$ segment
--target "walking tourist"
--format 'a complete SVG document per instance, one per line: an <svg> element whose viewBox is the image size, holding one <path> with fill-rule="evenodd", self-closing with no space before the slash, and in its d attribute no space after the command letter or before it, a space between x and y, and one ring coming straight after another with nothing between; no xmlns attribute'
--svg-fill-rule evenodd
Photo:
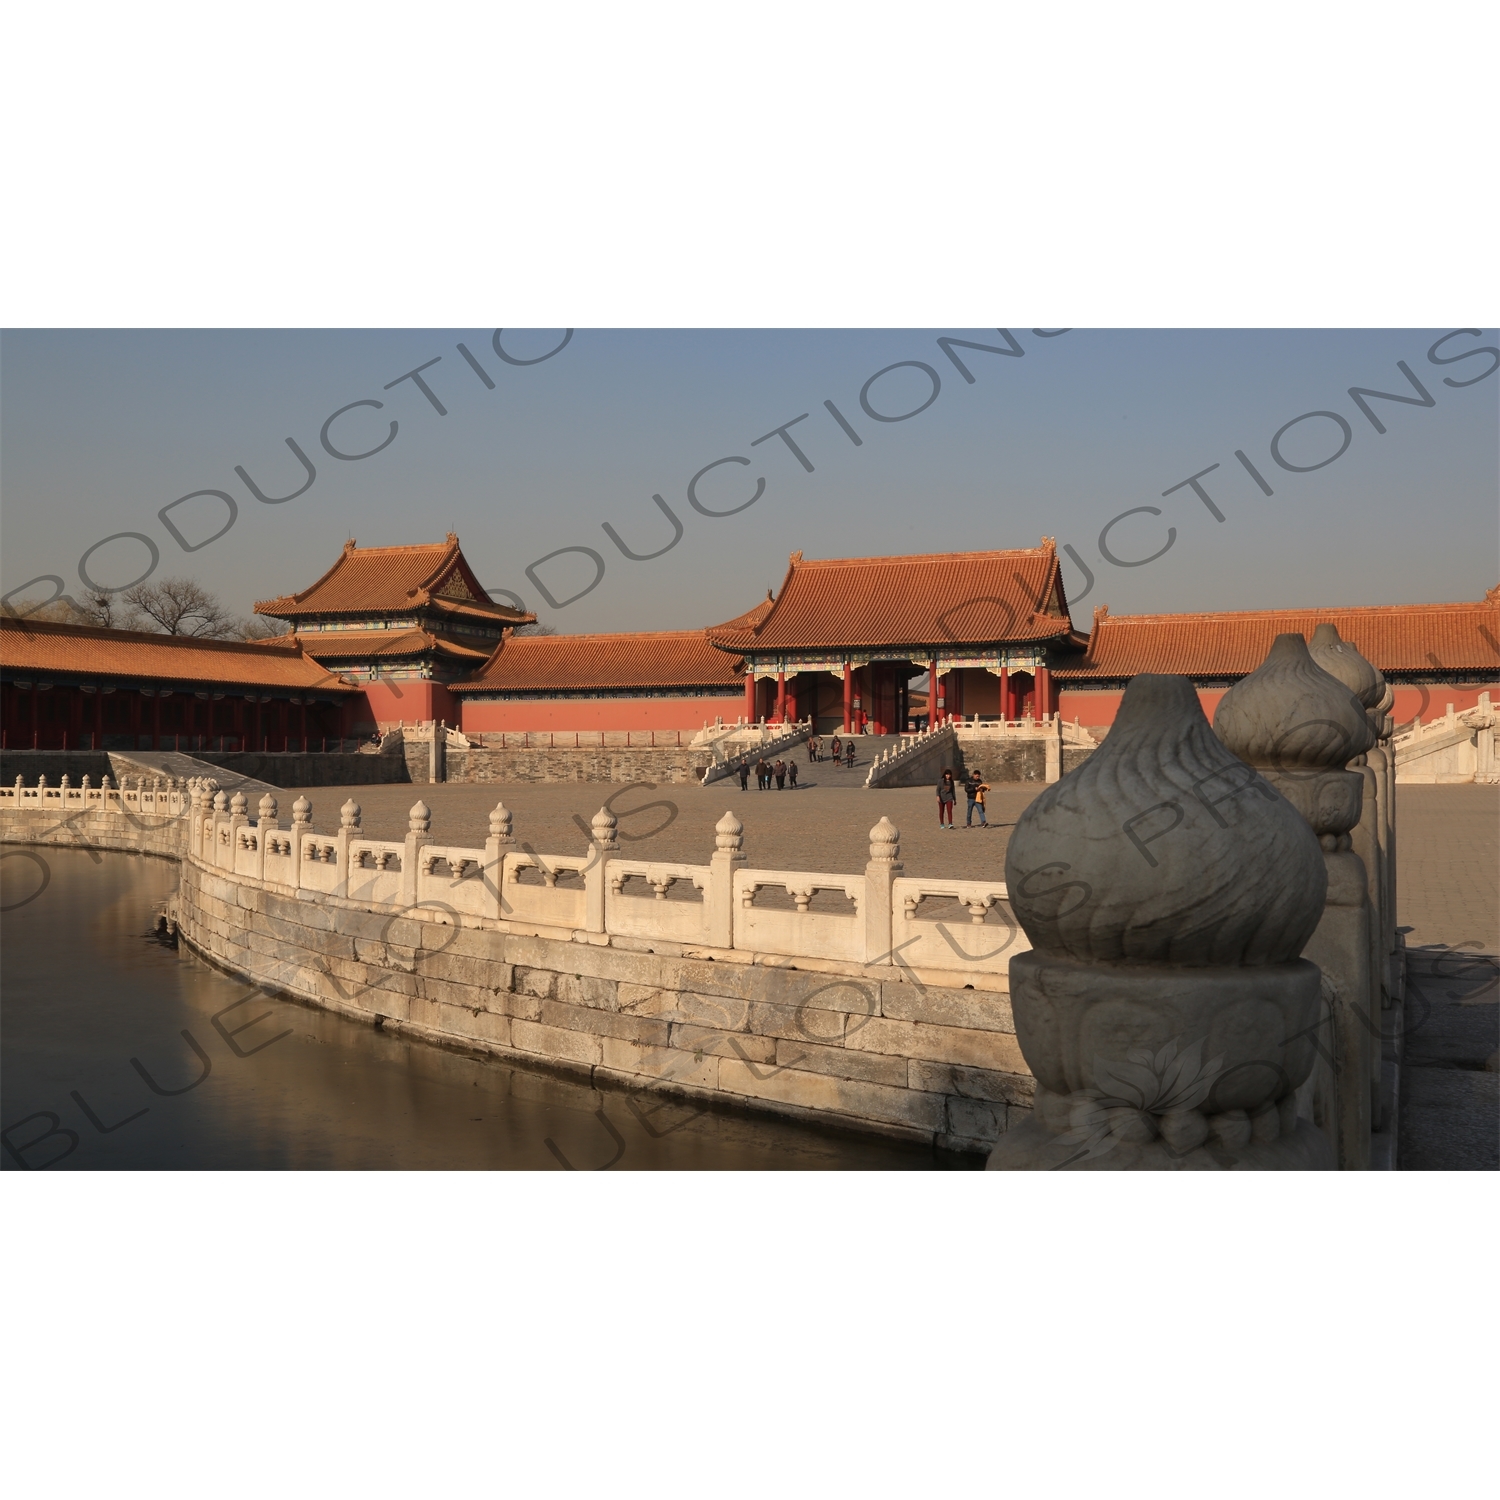
<svg viewBox="0 0 1500 1500"><path fill-rule="evenodd" d="M856 747L853 739L849 738L846 742L845 748L846 766L852 769L855 763Z"/></svg>
<svg viewBox="0 0 1500 1500"><path fill-rule="evenodd" d="M738 776L742 790L747 790L750 772L750 768L748 760L742 760L738 772Z"/></svg>
<svg viewBox="0 0 1500 1500"><path fill-rule="evenodd" d="M944 768L936 788L939 807L939 822L940 830L945 827L951 830L953 823L954 804L956 799L956 791L953 770Z"/></svg>
<svg viewBox="0 0 1500 1500"><path fill-rule="evenodd" d="M815 736L810 736L807 742L807 748L809 763L815 763L818 758L818 753L819 739Z"/></svg>
<svg viewBox="0 0 1500 1500"><path fill-rule="evenodd" d="M798 771L796 761L789 759L787 766L787 773L788 783L791 789L796 789L798 777Z"/></svg>
<svg viewBox="0 0 1500 1500"><path fill-rule="evenodd" d="M778 759L774 765L774 773L777 790L784 789L786 778L786 764L782 759Z"/></svg>
<svg viewBox="0 0 1500 1500"><path fill-rule="evenodd" d="M840 738L836 735L832 737L831 746L831 752L833 763L837 765L841 756L842 747Z"/></svg>
<svg viewBox="0 0 1500 1500"><path fill-rule="evenodd" d="M983 781L981 773L977 770L970 773L965 782L965 788L967 800L966 827L972 826L974 814L977 807L980 827L988 827L985 809L985 795L989 789L988 784Z"/></svg>

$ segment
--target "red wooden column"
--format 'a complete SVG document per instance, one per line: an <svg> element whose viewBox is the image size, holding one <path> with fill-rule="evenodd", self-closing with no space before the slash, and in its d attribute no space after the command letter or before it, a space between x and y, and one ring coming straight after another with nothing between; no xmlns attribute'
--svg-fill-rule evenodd
<svg viewBox="0 0 1500 1500"><path fill-rule="evenodd" d="M159 687L152 699L152 751L160 750L160 709L161 701Z"/></svg>
<svg viewBox="0 0 1500 1500"><path fill-rule="evenodd" d="M852 665L847 659L843 664L843 733L847 735L852 730L852 707L853 685L852 679L853 673Z"/></svg>
<svg viewBox="0 0 1500 1500"><path fill-rule="evenodd" d="M929 661L928 666L929 687L928 694L928 728L934 727L939 722L938 699L938 683L937 664L935 659Z"/></svg>
<svg viewBox="0 0 1500 1500"><path fill-rule="evenodd" d="M753 668L747 668L745 680L745 711L747 723L754 723L756 719L756 680Z"/></svg>
<svg viewBox="0 0 1500 1500"><path fill-rule="evenodd" d="M789 722L796 722L798 718L797 685L796 675L794 673L787 686L784 716Z"/></svg>
<svg viewBox="0 0 1500 1500"><path fill-rule="evenodd" d="M777 718L783 722L785 721L786 699L786 675L784 670L778 670L775 713Z"/></svg>
<svg viewBox="0 0 1500 1500"><path fill-rule="evenodd" d="M1002 666L999 675L999 697L1000 715L1003 721L1012 718L1010 696L1009 672L1007 666Z"/></svg>
<svg viewBox="0 0 1500 1500"><path fill-rule="evenodd" d="M1038 665L1035 675L1035 696L1037 704L1036 714L1039 719L1044 719L1053 713L1051 676L1050 671L1045 665Z"/></svg>

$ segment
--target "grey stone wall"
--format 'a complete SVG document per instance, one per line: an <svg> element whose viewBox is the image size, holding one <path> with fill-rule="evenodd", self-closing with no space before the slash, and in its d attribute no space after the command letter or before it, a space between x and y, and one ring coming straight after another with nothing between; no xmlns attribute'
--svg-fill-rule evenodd
<svg viewBox="0 0 1500 1500"><path fill-rule="evenodd" d="M13 844L91 848L179 859L186 853L187 819L102 811L96 808L56 809L43 812L0 807L0 844Z"/></svg>
<svg viewBox="0 0 1500 1500"><path fill-rule="evenodd" d="M694 750L687 747L631 747L609 745L579 748L563 747L448 749L447 754L447 780L451 782L594 782L680 784L700 781L713 756L706 750Z"/></svg>
<svg viewBox="0 0 1500 1500"><path fill-rule="evenodd" d="M40 751L8 749L0 753L0 784L13 785L18 775L23 777L27 786L34 787L43 775L51 786L60 785L63 774L68 775L72 786L81 786L83 775L89 775L93 786L101 786L104 775L112 775L109 755L103 751Z"/></svg>
<svg viewBox="0 0 1500 1500"><path fill-rule="evenodd" d="M421 751L422 772L419 778L410 774L407 759L400 754L220 752L193 751L194 758L279 787L297 787L390 784L419 780L426 784L426 744L407 748Z"/></svg>
<svg viewBox="0 0 1500 1500"><path fill-rule="evenodd" d="M1015 1040L1008 993L918 984L892 968L835 973L659 953L369 913L326 898L290 897L187 862L172 911L180 935L213 962L251 981L415 1038L494 1054L603 1085L651 1089L974 1152L986 1152L1001 1133L1029 1114L1033 1085Z"/></svg>

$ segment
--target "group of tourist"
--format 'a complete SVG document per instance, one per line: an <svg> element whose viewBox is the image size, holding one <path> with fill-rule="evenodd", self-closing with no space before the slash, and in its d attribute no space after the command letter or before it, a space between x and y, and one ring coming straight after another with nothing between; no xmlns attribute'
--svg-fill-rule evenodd
<svg viewBox="0 0 1500 1500"><path fill-rule="evenodd" d="M762 757L754 767L758 790L768 790L774 785L776 789L797 789L798 771L795 762L778 759L772 764ZM749 760L741 761L738 774L742 790L748 790L751 768Z"/></svg>
<svg viewBox="0 0 1500 1500"><path fill-rule="evenodd" d="M835 766L841 762L851 769L855 763L855 743L852 735L843 740L837 735L833 735L827 747L827 756L822 738L818 736L812 736L806 741L809 763L815 763L830 757Z"/></svg>
<svg viewBox="0 0 1500 1500"><path fill-rule="evenodd" d="M978 770L970 771L961 782L956 781L953 769L944 768L937 785L940 829L953 827L953 816L958 790L963 789L967 803L966 827L973 826L975 812L978 811L980 827L989 827L985 807L985 799L990 788Z"/></svg>

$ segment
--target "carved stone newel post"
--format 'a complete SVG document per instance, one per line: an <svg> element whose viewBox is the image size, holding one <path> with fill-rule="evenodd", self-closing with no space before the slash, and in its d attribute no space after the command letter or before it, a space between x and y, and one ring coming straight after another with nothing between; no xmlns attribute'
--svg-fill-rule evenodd
<svg viewBox="0 0 1500 1500"><path fill-rule="evenodd" d="M511 812L500 801L489 815L489 835L485 844L485 862L483 874L486 898L486 915L498 919L504 915L502 899L503 883L503 863L505 855L513 850L516 843L513 833L513 820Z"/></svg>
<svg viewBox="0 0 1500 1500"><path fill-rule="evenodd" d="M727 950L733 946L733 927L735 907L733 888L735 873L746 865L747 857L743 849L743 825L731 810L726 812L716 825L716 847L710 862L711 873L708 890L705 894L710 945Z"/></svg>
<svg viewBox="0 0 1500 1500"><path fill-rule="evenodd" d="M586 932L602 934L606 931L606 904L608 887L606 861L620 852L617 830L618 819L606 808L601 807L590 822L595 854L585 872L585 894Z"/></svg>
<svg viewBox="0 0 1500 1500"><path fill-rule="evenodd" d="M1315 663L1301 634L1278 635L1263 665L1224 695L1215 714L1215 730L1228 748L1257 769L1298 812L1318 837L1327 871L1326 907L1305 952L1322 969L1332 1028L1319 1027L1319 1071L1302 1098L1299 1113L1323 1129L1336 1146L1339 1169L1364 1170L1369 1166L1373 1057L1378 1057L1378 1009L1372 1017L1371 916L1365 865L1351 849L1351 831L1359 821L1365 786L1363 772L1345 769L1350 760L1372 748L1376 737L1362 704L1346 686Z"/></svg>
<svg viewBox="0 0 1500 1500"><path fill-rule="evenodd" d="M869 859L865 873L865 908L862 914L865 933L865 963L891 963L893 947L893 885L904 869L900 859L899 831L885 815L869 833Z"/></svg>
<svg viewBox="0 0 1500 1500"><path fill-rule="evenodd" d="M421 799L409 809L409 828L403 848L401 875L401 904L406 907L414 906L417 902L423 847L432 842L430 831L431 811Z"/></svg>
<svg viewBox="0 0 1500 1500"><path fill-rule="evenodd" d="M1018 1042L1037 1082L1033 1117L1001 1137L989 1161L997 1169L1306 1169L1332 1166L1323 1136L1296 1118L1296 1090L1311 1071L1320 987L1318 967L1299 956L1321 915L1327 882L1316 838L1293 808L1215 738L1187 679L1149 674L1134 678L1102 748L1038 797L1021 817L1006 853L1009 900L1033 947L1010 960L1010 989Z"/></svg>

